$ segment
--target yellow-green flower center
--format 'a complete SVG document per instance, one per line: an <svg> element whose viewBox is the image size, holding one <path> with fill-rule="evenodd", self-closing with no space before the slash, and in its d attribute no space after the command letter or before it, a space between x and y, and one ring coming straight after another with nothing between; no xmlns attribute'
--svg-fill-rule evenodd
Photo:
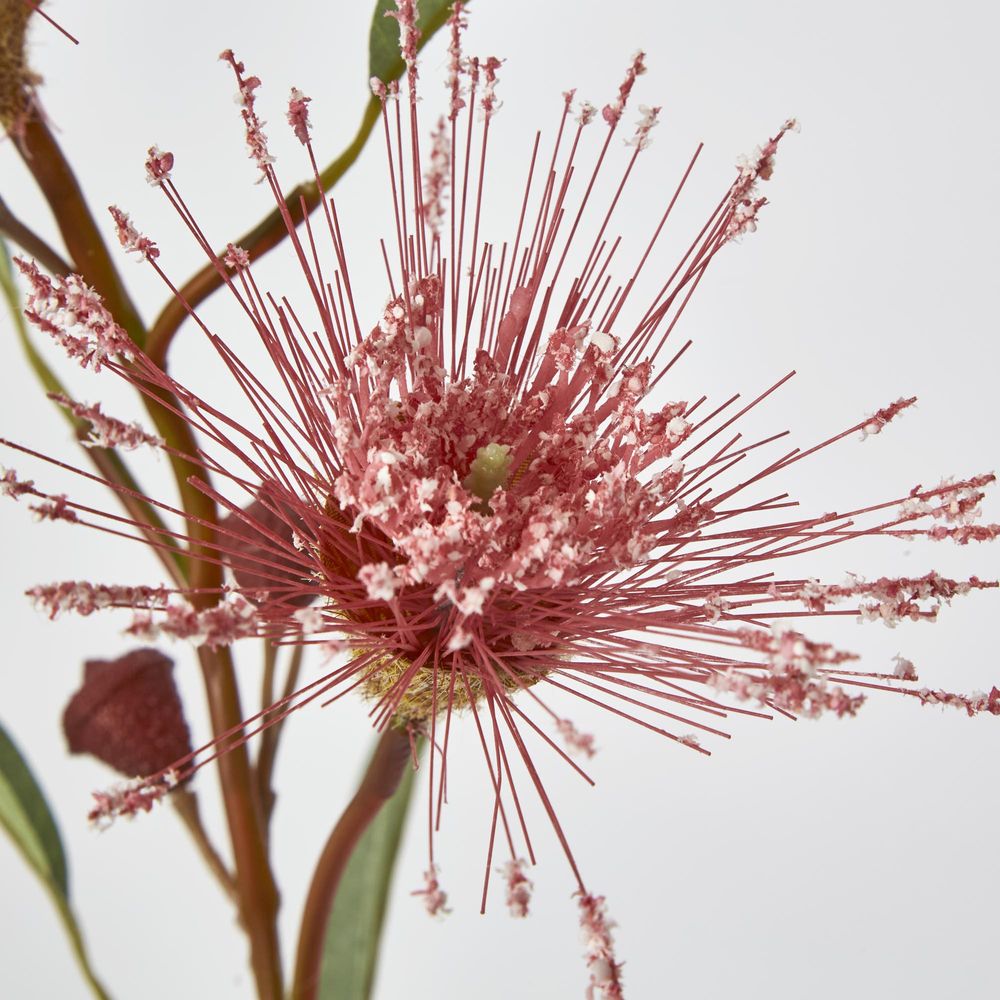
<svg viewBox="0 0 1000 1000"><path fill-rule="evenodd" d="M510 446L493 442L478 449L476 456L471 464L469 473L463 483L465 489L487 502L497 488L505 485L509 474L512 459Z"/></svg>

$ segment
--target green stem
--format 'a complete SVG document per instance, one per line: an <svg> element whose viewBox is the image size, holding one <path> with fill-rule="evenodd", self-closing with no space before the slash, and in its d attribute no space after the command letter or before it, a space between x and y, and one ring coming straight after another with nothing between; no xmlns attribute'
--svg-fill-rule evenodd
<svg viewBox="0 0 1000 1000"><path fill-rule="evenodd" d="M339 883L354 848L361 836L396 790L410 756L410 741L406 730L388 726L381 736L372 758L356 793L335 826L327 841L315 870L303 912L291 1000L315 1000L320 980L327 926Z"/></svg>
<svg viewBox="0 0 1000 1000"><path fill-rule="evenodd" d="M74 955L80 970L94 996L100 1000L111 1000L110 995L95 973L91 966L84 941L76 920L65 897L55 887L49 886L49 891L71 944Z"/></svg>

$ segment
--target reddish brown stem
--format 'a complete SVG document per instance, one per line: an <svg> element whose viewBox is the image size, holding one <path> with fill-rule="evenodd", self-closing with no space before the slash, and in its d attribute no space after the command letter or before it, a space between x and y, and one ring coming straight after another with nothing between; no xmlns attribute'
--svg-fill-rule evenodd
<svg viewBox="0 0 1000 1000"><path fill-rule="evenodd" d="M250 959L260 1000L281 1000L283 993L280 953L276 925L277 914L280 901L268 860L260 807L253 790L252 775L245 743L236 743L224 751L218 761L219 775L235 863L241 918L250 943ZM221 733L239 724L243 717L232 661L228 648L210 650L204 647L199 652L214 732Z"/></svg>
<svg viewBox="0 0 1000 1000"><path fill-rule="evenodd" d="M222 286L223 280L218 269L212 264L208 264L183 285L176 296L168 302L150 330L147 352L155 363L164 368L171 340L189 312ZM379 104L372 98L366 107L359 129L348 147L321 172L320 181L323 190L328 190L346 171L357 158L378 118ZM234 242L248 252L251 261L256 260L281 243L289 234L280 210L275 209L258 224ZM314 181L296 186L285 198L285 207L296 225L303 220L302 203L305 207L309 214L320 204L320 194Z"/></svg>
<svg viewBox="0 0 1000 1000"><path fill-rule="evenodd" d="M48 202L74 266L85 280L98 290L112 314L141 347L145 338L144 327L112 261L73 171L45 122L35 118L26 123L22 134L15 137L17 149Z"/></svg>
<svg viewBox="0 0 1000 1000"><path fill-rule="evenodd" d="M188 314L181 301L194 308L223 284L220 272L209 263L180 289L179 296L169 302L151 328L147 352L161 367L165 360L172 338ZM380 115L381 105L375 98L369 98L358 129L350 144L319 174L322 191L329 190L356 160ZM288 234L281 212L276 209L255 227L235 242L255 260L283 241ZM286 197L285 206L296 225L303 220L301 204L304 198L307 213L311 213L320 203L320 192L312 181L295 187ZM443 3L421 24L422 36L417 47L421 49L448 20L451 14L451 6ZM384 74L385 82L400 77L405 70L402 57L397 57Z"/></svg>
<svg viewBox="0 0 1000 1000"><path fill-rule="evenodd" d="M34 119L26 124L23 135L17 137L17 148L43 194L54 216L75 270L100 293L110 311L138 345L142 346L146 339L144 326L119 277L73 171L55 138L44 122ZM214 523L216 519L215 503L188 483L190 476L205 474L197 466L171 453L170 460L185 511L204 521ZM175 451L190 455L197 454L196 443L188 423L151 399L146 399L146 407L159 433ZM201 540L207 533L197 522L190 524L192 537ZM179 409L179 402L164 392L163 400Z"/></svg>
<svg viewBox="0 0 1000 1000"><path fill-rule="evenodd" d="M217 852L202 823L197 795L183 786L174 790L170 797L172 804L189 833L201 856L223 890L231 901L239 907L239 898L235 880L223 860Z"/></svg>
<svg viewBox="0 0 1000 1000"><path fill-rule="evenodd" d="M244 744L230 748L219 760L219 772L236 868L242 922L250 942L251 961L260 1000L282 1000L282 976L276 924L279 899L268 860L262 813ZM119 278L71 168L54 137L43 122L29 121L17 147L42 191L56 219L75 268L99 292L118 321L140 346L145 340L144 328ZM171 460L193 541L189 585L197 591L219 585L222 576L218 567L198 559L201 541L212 542L217 514L214 501L188 483L189 477L204 471L173 454ZM199 654L214 733L226 732L239 725L243 717L230 650L199 650ZM146 405L158 430L175 451L195 456L197 449L192 430L183 418L150 399ZM165 394L165 399L179 409L178 402ZM206 595L196 604L211 600Z"/></svg>
<svg viewBox="0 0 1000 1000"><path fill-rule="evenodd" d="M51 273L66 276L72 271L71 266L50 246L37 234L22 222L12 213L4 200L0 197L0 232L36 260Z"/></svg>
<svg viewBox="0 0 1000 1000"><path fill-rule="evenodd" d="M390 726L383 733L356 793L335 826L326 843L315 871L303 912L291 1000L315 1000L319 984L327 926L340 880L357 842L398 787L411 753L409 737L405 730L396 729Z"/></svg>

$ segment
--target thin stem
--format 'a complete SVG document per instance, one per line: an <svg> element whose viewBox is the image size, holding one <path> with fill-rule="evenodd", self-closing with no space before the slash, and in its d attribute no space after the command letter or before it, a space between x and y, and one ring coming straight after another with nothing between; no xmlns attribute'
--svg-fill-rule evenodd
<svg viewBox="0 0 1000 1000"><path fill-rule="evenodd" d="M315 1000L320 979L327 926L340 880L355 846L362 835L397 788L410 758L410 743L407 731L388 726L382 734L356 793L335 826L324 848L314 874L303 912L291 1000Z"/></svg>
<svg viewBox="0 0 1000 1000"><path fill-rule="evenodd" d="M219 776L235 862L242 923L250 943L250 959L260 1000L281 1000L283 991L280 954L276 923L280 900L269 864L260 806L255 790L246 747L238 731L232 738L233 742L218 759ZM201 647L199 653L210 710L213 731L218 734L239 725L243 717L230 650L226 647L211 649Z"/></svg>
<svg viewBox="0 0 1000 1000"><path fill-rule="evenodd" d="M110 995L92 968L80 928L65 896L59 891L50 885L49 890L69 939L80 970L90 990L98 1000L111 1000Z"/></svg>
<svg viewBox="0 0 1000 1000"><path fill-rule="evenodd" d="M115 493L127 513L138 525L147 539L165 538L166 549L156 545L153 549L173 582L178 586L183 585L187 569L187 562L183 553L172 540L163 536L164 523L154 507L138 498L146 494L126 463L117 452L111 449L85 447L84 451L101 476L111 483L126 489ZM18 303L19 294L15 284L6 243L0 237L0 288L9 306L12 322L23 352L38 381L48 394L69 397L69 392L44 359L31 340ZM69 423L81 444L89 438L91 426L88 421L78 418L66 407L58 405L58 410Z"/></svg>
<svg viewBox="0 0 1000 1000"><path fill-rule="evenodd" d="M269 865L261 811L246 749L236 733L232 747L219 760L219 773L236 868L242 921L250 943L252 967L260 1000L281 1000L282 978L276 923L279 898ZM76 269L103 297L111 312L140 347L146 340L145 331L113 265L75 177L56 140L42 121L30 121L16 144L51 208ZM195 465L172 453L171 462L192 537L189 586L202 596L194 602L205 606L211 601L206 592L221 583L221 569L202 559L200 542L213 542L217 513L214 501L189 483L189 477L206 474ZM217 735L239 726L243 718L230 650L201 648L199 654L213 729ZM182 417L148 399L146 404L157 430L174 451L195 456L197 447L191 427ZM162 398L180 410L180 404L165 392Z"/></svg>
<svg viewBox="0 0 1000 1000"><path fill-rule="evenodd" d="M76 178L58 143L44 122L34 119L26 124L23 135L16 137L17 149L42 192L54 216L72 260L72 267L100 293L110 311L137 345L144 346L146 339L145 328L118 275ZM185 511L206 522L214 523L216 519L215 503L189 483L191 476L204 475L204 471L177 454L197 455L197 447L190 426L175 413L158 405L155 399L144 397L146 407L159 433L171 448L170 461ZM201 541L211 532L193 521L190 534ZM180 410L180 404L167 392L156 392L166 403Z"/></svg>
<svg viewBox="0 0 1000 1000"><path fill-rule="evenodd" d="M149 331L147 353L154 362L163 367L173 337L188 314L224 283L216 266L208 264L192 277L166 305ZM367 103L359 128L351 142L338 157L320 173L320 182L324 192L333 186L358 157L379 116L380 104L373 98ZM235 242L248 253L251 261L256 260L281 243L289 234L280 210L276 209ZM315 183L311 181L297 186L285 197L285 207L295 225L303 220L302 204L309 214L320 204L320 193Z"/></svg>
<svg viewBox="0 0 1000 1000"><path fill-rule="evenodd" d="M144 327L113 263L72 169L45 121L35 118L26 123L22 134L14 137L17 149L46 199L52 212L72 261L83 278L100 292L109 310L139 346L143 346L145 335Z"/></svg>
<svg viewBox="0 0 1000 1000"><path fill-rule="evenodd" d="M270 707L274 702L274 682L279 648L268 639L263 639L263 673L261 689L261 709L264 710Z"/></svg>
<svg viewBox="0 0 1000 1000"><path fill-rule="evenodd" d="M35 119L27 122L23 135L16 137L17 149L49 204L72 260L72 267L99 292L111 313L138 346L143 347L148 338L143 323L125 289L105 245L76 178L58 143L44 122ZM217 518L214 502L187 482L193 476L205 476L205 471L175 454L196 455L197 447L190 426L178 415L158 405L154 398L144 397L145 406L159 433L171 448L170 461L185 511L213 524ZM154 391L163 401L179 410L180 403L166 391ZM191 528L192 536L201 541L207 532L195 522Z"/></svg>
<svg viewBox="0 0 1000 1000"><path fill-rule="evenodd" d="M256 767L259 794L264 814L265 824L269 823L276 799L276 795L271 785L278 746L286 717L281 718L262 732L259 738L259 748ZM284 687L280 700L284 705L296 690L304 652L304 646L295 646L292 652ZM273 688L274 664L276 660L276 648L271 646L275 657L270 661L271 677L268 681L268 669L269 661L265 658L265 679L262 688L262 709L275 703ZM267 722L270 716L265 716L262 721Z"/></svg>
<svg viewBox="0 0 1000 1000"><path fill-rule="evenodd" d="M170 798L180 818L187 829L204 861L229 899L238 906L240 897L232 874L214 846L201 820L197 796L185 787L175 789Z"/></svg>
<svg viewBox="0 0 1000 1000"><path fill-rule="evenodd" d="M11 212L4 199L0 196L0 232L46 268L50 273L66 276L71 273L72 267L59 253L23 223Z"/></svg>

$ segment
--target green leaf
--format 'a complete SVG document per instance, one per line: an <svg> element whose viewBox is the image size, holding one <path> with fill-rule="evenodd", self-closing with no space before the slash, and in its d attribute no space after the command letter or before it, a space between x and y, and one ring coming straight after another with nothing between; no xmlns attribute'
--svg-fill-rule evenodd
<svg viewBox="0 0 1000 1000"><path fill-rule="evenodd" d="M386 82L396 79L402 75L405 67L399 51L399 26L397 20L385 16L387 12L396 10L395 0L378 0L375 7L369 41L369 75ZM450 15L453 0L420 0L417 24L421 32L420 49L447 22Z"/></svg>
<svg viewBox="0 0 1000 1000"><path fill-rule="evenodd" d="M29 864L43 880L51 882L64 898L68 898L68 882L66 861L56 824L43 795L28 766L2 726L0 726L0 821Z"/></svg>
<svg viewBox="0 0 1000 1000"><path fill-rule="evenodd" d="M352 854L340 882L327 927L318 994L319 1000L368 1000L372 988L389 888L414 784L414 771L407 766L397 790L362 836Z"/></svg>
<svg viewBox="0 0 1000 1000"><path fill-rule="evenodd" d="M82 973L95 997L101 1000L109 1000L109 996L97 978L89 963L81 931L69 904L67 865L59 833L50 809L40 788L26 762L4 728L0 724L0 823L47 890L65 928Z"/></svg>

